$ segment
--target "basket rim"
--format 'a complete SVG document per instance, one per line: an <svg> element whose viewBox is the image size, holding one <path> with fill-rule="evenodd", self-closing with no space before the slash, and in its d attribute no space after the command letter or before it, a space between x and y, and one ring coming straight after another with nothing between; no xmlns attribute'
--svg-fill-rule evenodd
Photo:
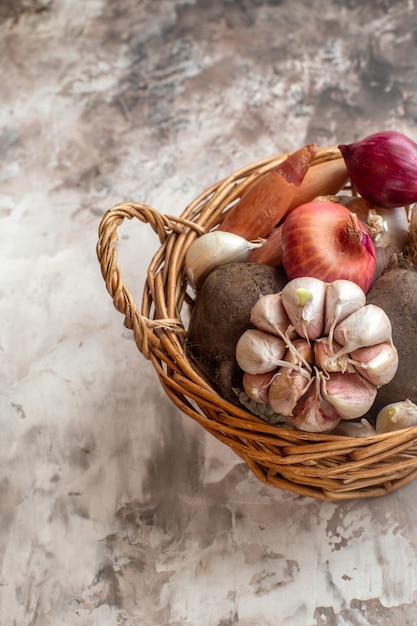
<svg viewBox="0 0 417 626"><path fill-rule="evenodd" d="M184 310L192 306L195 296L186 279L184 268L185 252L196 237L216 227L225 212L252 181L284 160L291 152L262 159L247 165L208 187L189 203L178 217L160 213L149 205L133 202L121 202L107 212L100 223L97 250L103 276L115 307L125 316L125 325L132 330L139 350L152 364L166 393L177 407L238 454L257 477L268 484L320 499L333 500L383 495L414 479L417 475L417 426L391 432L359 437L326 433L314 433L271 424L223 398L198 368L187 351L187 332ZM150 225L159 236L160 245L149 263L140 309L123 280L117 257L117 229L125 218L135 218ZM337 145L326 148L319 148L311 166L343 158ZM334 476L343 475L343 480L335 483ZM373 474L381 473L381 481Z"/></svg>

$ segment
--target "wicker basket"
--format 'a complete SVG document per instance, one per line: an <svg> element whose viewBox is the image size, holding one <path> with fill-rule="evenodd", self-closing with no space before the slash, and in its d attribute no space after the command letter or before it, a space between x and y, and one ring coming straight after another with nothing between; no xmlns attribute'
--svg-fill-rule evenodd
<svg viewBox="0 0 417 626"><path fill-rule="evenodd" d="M359 438L304 432L271 425L222 398L204 378L187 353L185 312L193 303L194 295L187 283L184 273L184 258L189 245L198 235L214 228L221 220L227 209L256 177L280 163L288 153L251 164L208 188L186 208L180 217L164 215L146 205L134 203L119 203L105 214L100 224L97 253L106 285L115 306L125 317L125 326L132 330L140 352L151 361L168 396L181 411L195 420L210 433L234 450L246 463L255 476L268 485L323 500L340 500L384 495L404 485L417 477L417 427L391 433ZM117 229L125 218L136 218L150 225L158 235L161 243L149 266L140 311L124 282L118 263L117 245L118 241ZM337 147L319 149L311 167L325 161L341 157Z"/></svg>

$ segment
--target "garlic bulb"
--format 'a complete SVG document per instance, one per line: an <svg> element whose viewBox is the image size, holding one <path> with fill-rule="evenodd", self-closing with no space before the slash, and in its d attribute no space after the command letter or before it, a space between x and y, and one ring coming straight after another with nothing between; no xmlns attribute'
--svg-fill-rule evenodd
<svg viewBox="0 0 417 626"><path fill-rule="evenodd" d="M391 380L398 368L398 354L392 340L392 332L390 320L383 310L372 304L367 304L362 290L355 284L345 280L326 283L315 278L306 277L295 279L286 284L279 294L262 296L252 310L251 321L255 328L246 331L239 339L236 349L236 361L243 371L244 389L251 400L270 408L274 415L282 415L290 426L312 432L332 431L340 421L357 419L369 412L375 400L378 388ZM263 416L268 414L267 408L262 410Z"/></svg>
<svg viewBox="0 0 417 626"><path fill-rule="evenodd" d="M268 393L268 400L269 404L274 411L283 415L291 416L299 400L306 392L313 379L304 375L300 370L290 369L286 367L281 367L279 371L273 376Z"/></svg>
<svg viewBox="0 0 417 626"><path fill-rule="evenodd" d="M334 353L341 350L342 346L333 341L332 343L330 337L321 337L314 342L314 354L315 364L322 370L326 372L339 372L354 371L354 368L347 355L342 354L336 358Z"/></svg>
<svg viewBox="0 0 417 626"><path fill-rule="evenodd" d="M408 399L404 401L392 403L382 408L377 415L376 424L376 429L377 433L389 432L406 428L417 426L417 405L416 405Z"/></svg>
<svg viewBox="0 0 417 626"><path fill-rule="evenodd" d="M407 251L408 257L411 263L415 265L417 264L417 209L415 204L411 211L410 220L409 231L410 235L410 239Z"/></svg>
<svg viewBox="0 0 417 626"><path fill-rule="evenodd" d="M191 244L187 251L185 259L185 269L189 280L193 287L197 289L201 287L205 279L212 270L221 265L228 263L245 261L253 249L260 247L265 243L265 239L258 239L250 242L240 236L233 233L220 231L211 231L202 235Z"/></svg>

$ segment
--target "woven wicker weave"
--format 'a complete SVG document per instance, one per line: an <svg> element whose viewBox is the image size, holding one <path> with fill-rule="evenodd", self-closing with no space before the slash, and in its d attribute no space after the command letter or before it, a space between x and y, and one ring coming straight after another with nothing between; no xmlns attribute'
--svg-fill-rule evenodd
<svg viewBox="0 0 417 626"><path fill-rule="evenodd" d="M140 352L151 361L168 396L181 411L195 420L210 433L234 450L258 478L269 485L323 500L337 500L381 496L399 488L417 477L417 427L364 438L358 438L304 432L271 425L223 399L201 375L186 350L185 310L192 306L194 296L184 276L184 259L188 247L198 235L214 228L220 221L225 211L257 176L275 166L289 155L284 154L249 165L207 189L186 208L180 217L164 215L146 205L135 203L119 203L105 214L100 224L97 253L106 285L115 306L125 317L125 325L132 330ZM117 229L125 219L136 218L150 225L158 235L161 243L149 266L140 310L125 284L118 264ZM337 147L319 149L311 167L325 161L341 157Z"/></svg>

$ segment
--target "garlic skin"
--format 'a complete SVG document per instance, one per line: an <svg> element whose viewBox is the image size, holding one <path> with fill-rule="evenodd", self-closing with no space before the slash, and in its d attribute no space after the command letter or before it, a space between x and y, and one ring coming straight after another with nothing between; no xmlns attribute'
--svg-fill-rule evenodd
<svg viewBox="0 0 417 626"><path fill-rule="evenodd" d="M409 230L410 238L407 250L407 254L409 259L412 264L416 265L417 263L417 203L411 210Z"/></svg>
<svg viewBox="0 0 417 626"><path fill-rule="evenodd" d="M265 243L265 239L258 239L250 242L240 236L233 233L220 231L211 231L202 235L190 245L187 251L185 259L185 270L188 278L191 284L195 289L199 289L210 272L220 265L235 262L244 262L248 257L252 249L261 247Z"/></svg>
<svg viewBox="0 0 417 626"><path fill-rule="evenodd" d="M392 403L382 408L379 412L376 419L376 432L379 434L417 426L417 405L407 399L403 401Z"/></svg>
<svg viewBox="0 0 417 626"><path fill-rule="evenodd" d="M298 429L310 432L325 432L330 430L336 426L340 421L341 417L337 411L323 396L321 392L321 383L320 378L317 374L312 380L312 382L307 391L298 402L291 415L286 417L289 423Z"/></svg>

